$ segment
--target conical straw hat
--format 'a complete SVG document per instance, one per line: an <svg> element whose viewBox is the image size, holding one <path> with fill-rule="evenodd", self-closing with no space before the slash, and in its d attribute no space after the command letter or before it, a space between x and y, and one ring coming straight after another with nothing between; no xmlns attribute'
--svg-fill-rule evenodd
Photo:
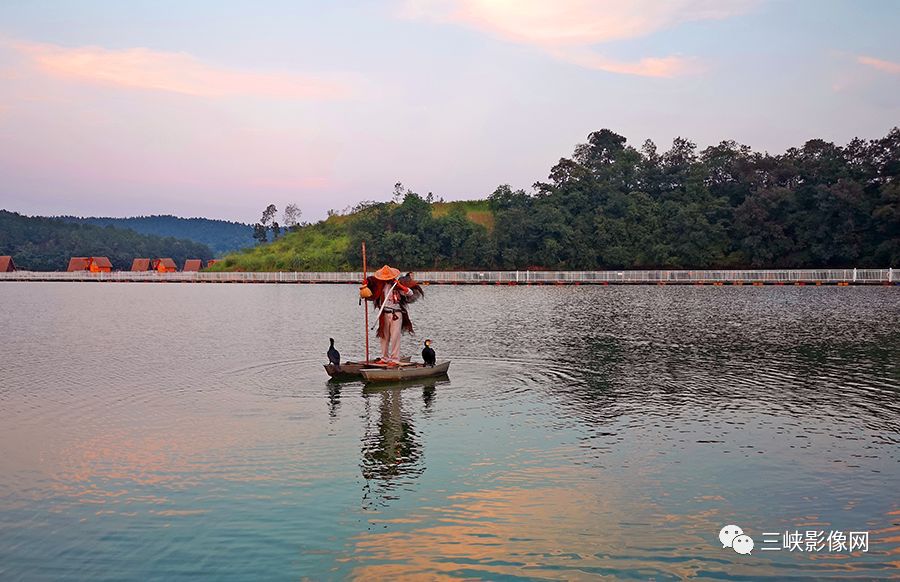
<svg viewBox="0 0 900 582"><path fill-rule="evenodd" d="M373 274L377 279L382 280L389 281L398 278L400 274L400 271L387 265L385 265Z"/></svg>

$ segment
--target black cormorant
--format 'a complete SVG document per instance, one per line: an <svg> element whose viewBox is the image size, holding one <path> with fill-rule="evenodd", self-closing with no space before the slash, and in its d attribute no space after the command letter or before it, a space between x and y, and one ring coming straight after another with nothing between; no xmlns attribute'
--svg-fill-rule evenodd
<svg viewBox="0 0 900 582"><path fill-rule="evenodd" d="M432 367L435 365L436 359L436 355L434 350L430 347L431 343L431 340L426 339L424 343L425 347L422 352L422 357L425 364Z"/></svg>
<svg viewBox="0 0 900 582"><path fill-rule="evenodd" d="M333 364L337 370L340 370L340 356L339 352L335 349L334 344L334 339L329 337L330 346L327 352L327 356L331 364Z"/></svg>

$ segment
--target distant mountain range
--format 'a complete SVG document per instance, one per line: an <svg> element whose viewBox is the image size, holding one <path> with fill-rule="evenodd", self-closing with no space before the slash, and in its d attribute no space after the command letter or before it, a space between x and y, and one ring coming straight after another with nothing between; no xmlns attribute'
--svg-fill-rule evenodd
<svg viewBox="0 0 900 582"><path fill-rule="evenodd" d="M65 271L70 258L77 256L104 256L109 258L115 270L128 270L134 258L150 258L165 257L172 258L180 268L186 259L200 259L205 261L213 257L213 253L207 245L195 241L139 233L130 229L90 224L71 223L56 218L30 217L0 209L0 255L11 255L17 267L23 270L46 271Z"/></svg>
<svg viewBox="0 0 900 582"><path fill-rule="evenodd" d="M253 246L255 242L252 237L253 229L251 225L230 221L202 218L183 218L170 215L153 215L123 218L105 217L85 217L61 216L56 218L70 223L89 224L103 227L110 226L132 230L141 234L190 240L206 245L218 256L247 247Z"/></svg>

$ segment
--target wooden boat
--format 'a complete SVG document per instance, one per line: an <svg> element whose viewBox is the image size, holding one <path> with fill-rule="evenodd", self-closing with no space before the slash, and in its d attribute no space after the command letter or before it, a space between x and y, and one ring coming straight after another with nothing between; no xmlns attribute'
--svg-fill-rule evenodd
<svg viewBox="0 0 900 582"><path fill-rule="evenodd" d="M406 365L402 365L395 367L378 367L362 368L360 372L365 382L394 382L445 375L449 369L450 361L446 361L432 366L427 366L421 363L413 363Z"/></svg>
<svg viewBox="0 0 900 582"><path fill-rule="evenodd" d="M373 394L388 390L415 388L422 388L425 392L433 391L439 386L450 383L449 377L446 373L439 376L434 376L422 378L390 382L374 382L365 383L362 389L364 394Z"/></svg>
<svg viewBox="0 0 900 582"><path fill-rule="evenodd" d="M324 367L329 376L336 379L347 378L352 378L359 379L361 376L361 369L369 367L378 367L383 365L379 362L371 360L367 362L358 362L350 361L342 363L339 370L331 363L324 365ZM411 359L409 356L401 358L401 362L409 363Z"/></svg>

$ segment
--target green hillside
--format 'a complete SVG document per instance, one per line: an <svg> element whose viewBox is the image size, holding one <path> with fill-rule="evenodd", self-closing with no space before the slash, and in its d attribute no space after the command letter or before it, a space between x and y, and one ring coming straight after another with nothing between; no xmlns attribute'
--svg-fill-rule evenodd
<svg viewBox="0 0 900 582"><path fill-rule="evenodd" d="M548 181L535 184L532 194L501 185L486 200L462 202L431 202L409 191L396 193L403 202L362 204L347 216L334 216L270 243L230 256L217 268L252 270L325 270L360 269L359 241L366 241L370 264L392 263L402 269L518 269L533 268L575 270L635 268L725 268L900 267L900 129L894 127L885 137L873 140L854 139L844 147L818 138L778 155L756 152L731 140L698 151L695 144L679 136L665 152L648 140L638 148L628 145L626 138L606 129L589 134L588 141L550 169Z"/></svg>
<svg viewBox="0 0 900 582"><path fill-rule="evenodd" d="M346 257L349 241L346 224L346 217L331 216L328 220L304 227L297 231L286 234L271 243L261 245L230 254L208 269L214 271L324 271L350 270Z"/></svg>
<svg viewBox="0 0 900 582"><path fill-rule="evenodd" d="M374 265L383 254L378 251L378 236L360 238L372 221L402 213L414 204L419 208L427 207L428 203L410 192L403 204L388 203L372 205L357 209L349 215L333 215L324 220L281 235L277 240L228 255L208 270L219 271L340 271L361 270L361 259L358 249L358 240L367 240L369 261ZM476 201L436 202L430 204L430 216L436 224L456 223L462 214L470 224L472 229L480 229L486 232L493 225L493 215L486 200ZM351 252L351 239L357 241Z"/></svg>

